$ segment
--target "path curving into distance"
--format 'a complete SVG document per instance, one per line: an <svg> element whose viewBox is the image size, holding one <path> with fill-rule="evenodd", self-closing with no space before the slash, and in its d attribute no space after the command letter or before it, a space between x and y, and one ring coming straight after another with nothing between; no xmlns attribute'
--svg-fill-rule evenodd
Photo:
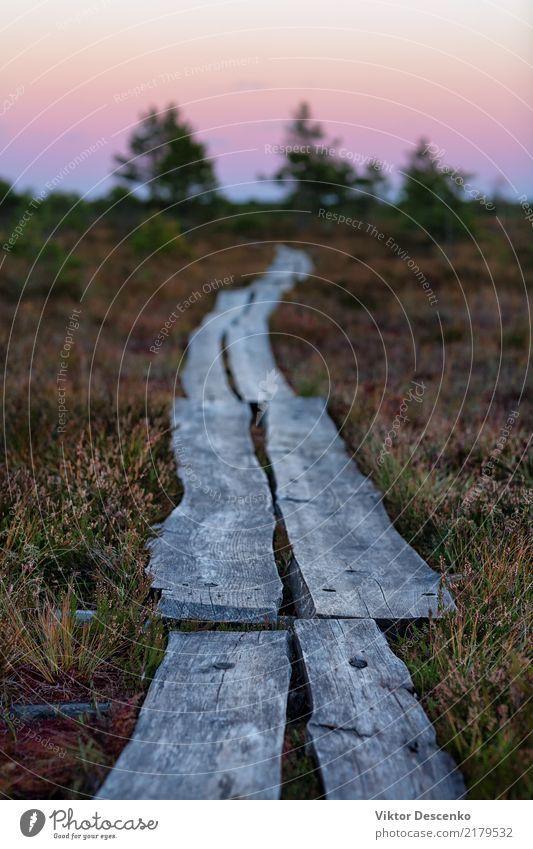
<svg viewBox="0 0 533 849"><path fill-rule="evenodd" d="M269 339L269 319L285 293L312 271L306 253L281 246L267 272L247 287L219 292L215 306L190 339L185 365L180 375L186 398L176 399L172 414L173 449L186 494L150 544L150 570L170 632L166 655L150 687L134 733L97 795L102 799L279 799L282 785L282 751L287 718L295 694L304 695L308 742L326 799L456 799L464 796L464 784L451 758L438 747L433 727L418 701L407 668L392 652L381 628L454 610L453 600L435 573L392 526L375 486L357 468L329 416L325 399L297 397L276 367ZM287 572L280 575L273 544L276 527L287 535L292 553ZM262 429L262 457L251 434ZM289 602L295 617L281 615Z"/></svg>

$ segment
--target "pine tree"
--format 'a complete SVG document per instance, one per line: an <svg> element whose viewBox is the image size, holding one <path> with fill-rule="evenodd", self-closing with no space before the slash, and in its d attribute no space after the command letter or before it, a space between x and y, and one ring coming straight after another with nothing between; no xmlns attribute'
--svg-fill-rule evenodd
<svg viewBox="0 0 533 849"><path fill-rule="evenodd" d="M410 216L436 240L450 240L459 232L464 232L464 226L472 227L473 222L470 205L466 200L462 186L471 176L464 173L444 166L431 151L432 147L427 140L421 139L410 156L402 190L400 202L401 208Z"/></svg>
<svg viewBox="0 0 533 849"><path fill-rule="evenodd" d="M188 122L182 119L176 105L170 104L164 112L158 112L154 107L141 117L141 121L129 138L127 156L116 156L115 161L119 167L115 175L120 181L145 189L150 202L157 205L178 203L187 207L211 201L217 185L212 166L206 156L206 149L203 143L194 138L194 130Z"/></svg>
<svg viewBox="0 0 533 849"><path fill-rule="evenodd" d="M276 181L285 185L289 190L289 203L294 208L306 209L318 206L332 206L341 204L354 195L349 190L355 185L356 175L349 161L340 159L336 155L338 140L327 141L324 130L319 123L313 122L309 105L303 102L297 109L289 126L285 143L285 164L273 175Z"/></svg>

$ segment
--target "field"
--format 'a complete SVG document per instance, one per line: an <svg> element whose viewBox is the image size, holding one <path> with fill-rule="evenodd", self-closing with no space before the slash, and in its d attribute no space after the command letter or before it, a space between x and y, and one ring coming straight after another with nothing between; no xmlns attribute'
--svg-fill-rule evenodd
<svg viewBox="0 0 533 849"><path fill-rule="evenodd" d="M31 263L26 257L9 256L2 267L1 347L6 362L3 461L1 469L2 511L1 517L0 620L4 636L1 660L1 698L8 708L7 721L0 725L2 757L0 792L8 798L69 798L93 794L130 735L141 700L162 655L166 637L150 595L145 546L153 524L165 518L179 500L180 488L169 446L169 414L171 398L177 392L176 371L189 334L212 304L220 281L233 275L235 284L243 283L243 275L260 273L273 255L271 245L242 247L227 237L179 241L144 264L143 259L152 250L127 241L117 248L117 233L101 227L85 238L76 251L76 266L55 278L77 234L68 234L53 241L54 260L41 260L22 291ZM84 721L57 719L23 723L11 709L19 703L106 702L113 700L112 713ZM74 616L77 608L97 611L91 624L79 624ZM178 310L170 339L160 335L171 312Z"/></svg>
<svg viewBox="0 0 533 849"><path fill-rule="evenodd" d="M530 622L532 472L530 446L531 390L527 372L530 342L526 292L522 274L531 268L531 236L527 223L516 219L507 224L514 251L495 222L484 223L477 246L465 241L442 249L420 244L376 221L355 235L336 223L313 235L308 247L315 264L315 280L301 283L277 314L271 331L278 361L299 394L328 396L332 413L357 462L384 493L389 513L401 532L434 568L442 572L455 595L458 614L389 637L406 662L437 730L439 742L453 754L465 774L471 798L524 798L533 790L527 772L531 719ZM428 291L407 264L411 256L430 283L438 303L429 302ZM407 258L394 253L391 244L399 245Z"/></svg>
<svg viewBox="0 0 533 849"><path fill-rule="evenodd" d="M151 255L159 244L150 230L144 239L123 238L110 226L98 225L76 246L74 262L66 257L78 234L59 234L32 271L32 256L9 255L2 266L1 346L6 361L2 487L2 543L0 617L3 634L1 698L11 708L19 703L79 701L113 702L111 713L82 721L48 720L27 725L11 713L2 728L1 794L11 798L91 796L131 733L139 705L164 649L165 635L146 576L146 539L181 498L169 445L170 399L181 391L176 373L190 332L210 308L222 280L241 286L268 267L276 239L305 248L314 261L314 275L293 290L272 320L272 339L280 368L301 395L327 395L332 414L361 468L375 480L400 531L449 583L457 602L457 615L388 635L409 667L442 743L462 765L472 798L522 798L532 791L525 775L531 680L528 670L528 567L531 561L531 468L527 459L531 391L525 382L530 339L523 271L533 267L531 235L527 222L511 215L508 242L493 218L481 221L477 245L460 239L440 250L416 239L383 216L357 232L333 221L307 220L298 228L261 222L204 236L200 230ZM78 609L97 611L89 625L75 619ZM289 753L286 776L298 773Z"/></svg>

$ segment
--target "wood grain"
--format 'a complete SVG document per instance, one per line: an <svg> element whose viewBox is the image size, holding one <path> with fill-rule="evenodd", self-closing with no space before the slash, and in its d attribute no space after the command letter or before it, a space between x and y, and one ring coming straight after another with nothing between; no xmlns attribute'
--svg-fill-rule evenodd
<svg viewBox="0 0 533 849"><path fill-rule="evenodd" d="M198 329L192 334L187 348L185 363L179 374L186 395L191 399L208 401L219 400L230 403L236 400L228 382L221 347L222 339L228 328L250 297L249 289L242 288L223 291L218 294L214 310L206 316Z"/></svg>
<svg viewBox="0 0 533 849"><path fill-rule="evenodd" d="M272 622L276 619L282 595L282 584L277 571L272 544L275 522L271 495L267 479L256 458L250 435L250 408L234 399L230 404L218 401L208 402L176 399L173 415L173 445L179 472L184 482L185 493L181 502L162 525L158 536L150 544L149 570L153 577L153 587L163 590L159 610L169 618L232 622Z"/></svg>
<svg viewBox="0 0 533 849"><path fill-rule="evenodd" d="M329 416L323 398L286 398L279 402L275 398L269 405L266 419L268 452L276 483L276 499L288 533L294 556L291 578L296 607L300 616L372 618L382 621L407 620L441 615L442 611L453 609L453 601L448 591L441 587L440 578L396 531L383 507L382 498L369 479L359 472Z"/></svg>
<svg viewBox="0 0 533 849"><path fill-rule="evenodd" d="M237 390L241 398L251 403L269 402L274 396L277 400L294 396L293 392L278 369L270 346L269 323L270 316L278 306L284 294L310 272L311 262L303 251L280 247L267 274L255 281L250 287L250 301L238 314L235 321L229 326L227 334L227 348L230 367Z"/></svg>
<svg viewBox="0 0 533 849"><path fill-rule="evenodd" d="M465 788L451 758L438 748L433 727L416 698L407 668L392 652L376 623L370 620L297 620L294 625L298 648L303 663L312 710L308 731L311 747L319 767L327 799L457 799L462 797Z"/></svg>
<svg viewBox="0 0 533 849"><path fill-rule="evenodd" d="M98 799L278 799L280 794L281 760L290 672L287 632L221 632L171 633L164 661L159 668L141 710L134 735L98 794Z"/></svg>

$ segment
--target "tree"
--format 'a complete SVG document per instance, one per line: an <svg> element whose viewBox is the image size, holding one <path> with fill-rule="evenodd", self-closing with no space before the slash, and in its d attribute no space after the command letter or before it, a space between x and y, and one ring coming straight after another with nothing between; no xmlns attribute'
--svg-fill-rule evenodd
<svg viewBox="0 0 533 849"><path fill-rule="evenodd" d="M288 128L286 142L280 147L285 158L285 163L274 175L273 179L288 186L290 190L289 203L294 207L306 208L318 205L326 206L342 204L350 197L350 189L354 186L356 179L355 171L349 161L340 159L337 152L338 140L333 140L328 142L322 126L312 120L310 108L307 103L300 103Z"/></svg>
<svg viewBox="0 0 533 849"><path fill-rule="evenodd" d="M180 202L188 207L198 203L206 203L205 196L195 199L195 195L216 190L217 185L211 162L206 157L206 149L203 143L194 138L194 131L190 124L181 118L177 107L171 103L164 112L158 112L153 107L141 117L141 121L130 137L128 144L129 156L115 156L115 161L119 168L116 175L119 180L146 189L150 202L159 205L166 203L172 204ZM212 200L212 195L207 200Z"/></svg>
<svg viewBox="0 0 533 849"><path fill-rule="evenodd" d="M11 215L16 210L20 203L20 198L15 191L12 184L0 177L0 218L4 216Z"/></svg>
<svg viewBox="0 0 533 849"><path fill-rule="evenodd" d="M472 217L469 203L465 199L463 187L471 176L441 164L441 156L436 146L422 138L410 156L405 175L400 201L401 208L421 227L425 228L436 240L449 240L465 226L472 227Z"/></svg>

